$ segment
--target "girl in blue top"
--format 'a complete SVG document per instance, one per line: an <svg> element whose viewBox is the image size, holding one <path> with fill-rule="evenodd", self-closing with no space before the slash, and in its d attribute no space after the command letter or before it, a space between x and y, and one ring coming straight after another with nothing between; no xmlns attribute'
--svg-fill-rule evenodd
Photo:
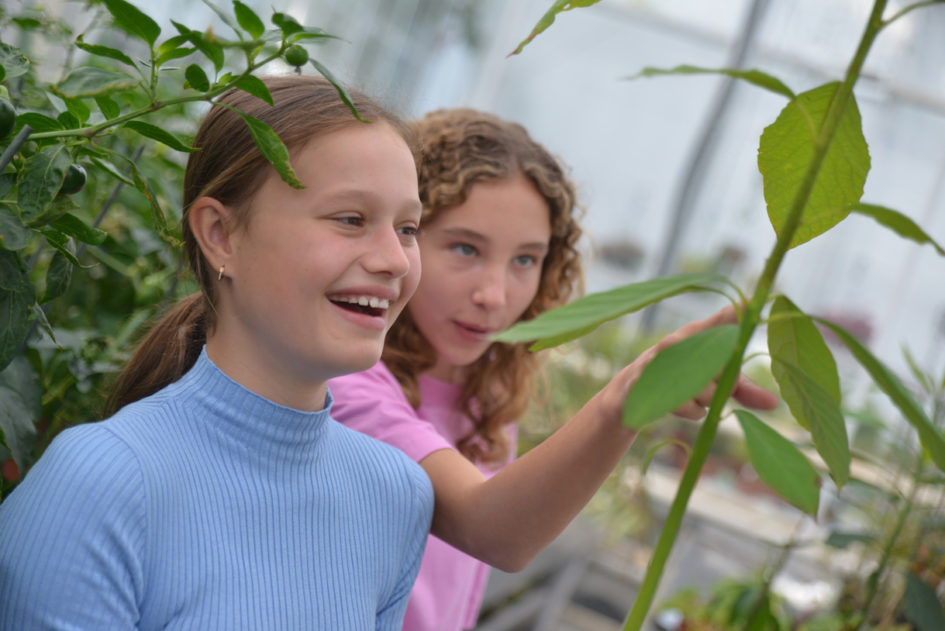
<svg viewBox="0 0 945 631"><path fill-rule="evenodd" d="M60 434L0 508L0 629L399 629L433 513L432 490L424 471L399 451L334 422L326 379L370 367L379 360L386 331L417 286L420 271L416 234L421 212L410 133L400 121L362 95L354 94L356 108L373 124L358 123L329 82L308 77L267 78L275 107L239 90L222 95L201 124L185 175L183 232L189 261L203 292L179 303L150 333L120 378L110 419L75 427ZM230 107L264 120L284 141L303 189L290 187L260 154L243 120Z"/></svg>

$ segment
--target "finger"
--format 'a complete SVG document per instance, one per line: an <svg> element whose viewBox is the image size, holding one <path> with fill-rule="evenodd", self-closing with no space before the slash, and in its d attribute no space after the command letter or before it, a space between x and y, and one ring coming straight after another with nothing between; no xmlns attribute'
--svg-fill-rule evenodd
<svg viewBox="0 0 945 631"><path fill-rule="evenodd" d="M733 390L732 397L743 405L750 408L762 410L773 410L779 405L779 399L776 394L756 384L746 376L740 375L738 380Z"/></svg>
<svg viewBox="0 0 945 631"><path fill-rule="evenodd" d="M707 318L689 323L681 327L658 342L656 348L661 349L670 346L696 334L720 325L737 323L737 311L735 305L728 305Z"/></svg>
<svg viewBox="0 0 945 631"><path fill-rule="evenodd" d="M697 404L704 407L708 407L712 399L717 388L717 384L712 382L703 389L694 399Z"/></svg>
<svg viewBox="0 0 945 631"><path fill-rule="evenodd" d="M673 412L673 414L684 419L696 421L705 417L706 413L706 407L699 404L693 400L677 408Z"/></svg>

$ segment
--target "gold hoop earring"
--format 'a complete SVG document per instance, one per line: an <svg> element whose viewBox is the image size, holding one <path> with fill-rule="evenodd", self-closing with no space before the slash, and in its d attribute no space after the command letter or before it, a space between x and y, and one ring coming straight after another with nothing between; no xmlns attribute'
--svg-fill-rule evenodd
<svg viewBox="0 0 945 631"><path fill-rule="evenodd" d="M225 264L221 265L218 271L218 276L217 280L220 281L222 280L225 268Z"/></svg>

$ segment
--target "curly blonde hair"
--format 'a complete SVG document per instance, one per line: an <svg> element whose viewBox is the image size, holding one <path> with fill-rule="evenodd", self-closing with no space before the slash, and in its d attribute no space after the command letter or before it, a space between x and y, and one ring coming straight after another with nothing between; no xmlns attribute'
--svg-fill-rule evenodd
<svg viewBox="0 0 945 631"><path fill-rule="evenodd" d="M531 137L522 126L474 109L458 108L437 110L412 123L420 143L419 188L423 208L421 227L433 223L442 211L464 203L476 182L503 180L522 173L549 204L551 235L548 253L544 260L537 293L521 317L525 321L566 302L575 294L583 291L583 270L576 244L582 233L577 218L579 214L574 186L557 159ZM539 356L528 351L527 344L510 344L495 342L469 369L459 407L474 422L474 430L459 442L459 451L474 461L488 464L504 460L508 456L509 442L503 427L517 420L524 414L534 393L541 361ZM418 329L408 309L397 320L387 335L383 360L400 383L410 403L416 408L420 405L418 376L435 365L436 357L433 348Z"/></svg>

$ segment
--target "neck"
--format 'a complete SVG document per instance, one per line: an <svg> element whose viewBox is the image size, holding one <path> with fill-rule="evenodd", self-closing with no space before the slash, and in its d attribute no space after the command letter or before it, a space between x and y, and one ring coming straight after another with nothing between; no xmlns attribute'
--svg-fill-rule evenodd
<svg viewBox="0 0 945 631"><path fill-rule="evenodd" d="M246 340L239 344L228 341L217 332L207 338L206 348L208 357L223 373L247 389L273 402L286 407L302 411L317 411L323 409L327 391L326 379L314 378L306 378L306 373L302 370L295 370L275 360L269 361L264 353L247 353L245 348Z"/></svg>

